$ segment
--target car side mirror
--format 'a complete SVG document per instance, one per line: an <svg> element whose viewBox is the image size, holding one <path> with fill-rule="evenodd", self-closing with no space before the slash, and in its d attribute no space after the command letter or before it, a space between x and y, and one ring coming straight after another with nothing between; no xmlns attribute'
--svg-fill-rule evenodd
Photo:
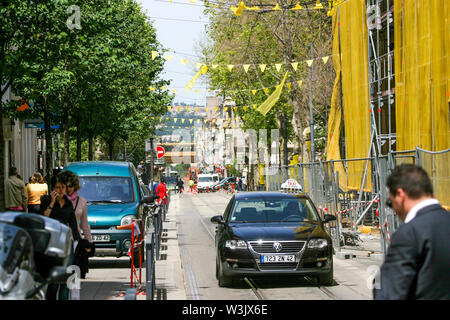
<svg viewBox="0 0 450 320"><path fill-rule="evenodd" d="M144 196L141 201L143 203L153 203L154 199L155 199L154 195L150 195L148 196Z"/></svg>
<svg viewBox="0 0 450 320"><path fill-rule="evenodd" d="M328 214L325 214L324 217L323 221L324 223L328 223L328 222L337 220L336 217L336 216Z"/></svg>
<svg viewBox="0 0 450 320"><path fill-rule="evenodd" d="M225 222L225 221L221 215L216 216L212 217L210 221L215 224L224 224Z"/></svg>

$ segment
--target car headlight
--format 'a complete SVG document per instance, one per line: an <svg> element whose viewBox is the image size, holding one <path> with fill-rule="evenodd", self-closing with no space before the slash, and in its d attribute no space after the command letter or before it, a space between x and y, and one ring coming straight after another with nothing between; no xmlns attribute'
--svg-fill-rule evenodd
<svg viewBox="0 0 450 320"><path fill-rule="evenodd" d="M225 246L230 249L246 249L247 247L247 245L245 241L241 240L227 240Z"/></svg>
<svg viewBox="0 0 450 320"><path fill-rule="evenodd" d="M308 242L308 246L307 247L311 249L315 249L319 248L319 249L323 248L327 246L327 241L326 239L322 239L318 238L320 239L312 239Z"/></svg>
<svg viewBox="0 0 450 320"><path fill-rule="evenodd" d="M121 226L128 225L132 224L133 220L137 218L133 215L126 215L128 216L124 216L121 220L121 224L120 224Z"/></svg>

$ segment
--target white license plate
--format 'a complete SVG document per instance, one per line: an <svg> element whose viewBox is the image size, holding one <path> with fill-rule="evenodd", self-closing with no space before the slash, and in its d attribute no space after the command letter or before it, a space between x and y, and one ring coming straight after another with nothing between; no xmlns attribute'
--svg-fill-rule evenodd
<svg viewBox="0 0 450 320"><path fill-rule="evenodd" d="M110 240L110 235L92 235L92 237L93 241L102 242L109 242Z"/></svg>
<svg viewBox="0 0 450 320"><path fill-rule="evenodd" d="M261 263L278 263L283 262L287 263L291 262L295 262L295 255L262 255L260 259Z"/></svg>

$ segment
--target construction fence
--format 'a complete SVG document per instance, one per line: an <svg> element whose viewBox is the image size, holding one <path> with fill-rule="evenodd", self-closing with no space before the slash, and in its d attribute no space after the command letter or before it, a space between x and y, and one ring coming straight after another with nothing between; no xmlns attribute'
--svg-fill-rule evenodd
<svg viewBox="0 0 450 320"><path fill-rule="evenodd" d="M450 149L437 152L432 152L417 148L416 150L396 152L391 152L385 156L355 159L335 160L310 163L302 163L292 166L273 166L264 168L264 179L260 178L260 182L264 182L264 189L268 191L281 191L281 186L287 179L295 179L301 186L303 191L309 195L322 215L327 214L336 215L337 221L328 224L329 231L333 239L334 247L339 251L347 245L356 245L356 241L362 228L369 228L372 233L379 233L381 253L386 254L392 233L400 226L401 222L395 214L393 210L385 205L389 197L386 182L391 170L397 165L404 163L416 164L422 166L428 173L432 182L435 196L446 209L450 209L450 193L446 190L450 189Z"/></svg>

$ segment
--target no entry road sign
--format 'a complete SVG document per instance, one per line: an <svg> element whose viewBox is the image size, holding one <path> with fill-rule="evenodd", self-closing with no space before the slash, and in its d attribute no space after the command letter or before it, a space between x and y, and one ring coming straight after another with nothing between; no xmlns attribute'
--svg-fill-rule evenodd
<svg viewBox="0 0 450 320"><path fill-rule="evenodd" d="M160 159L164 156L165 152L164 148L161 146L157 146L157 158Z"/></svg>

